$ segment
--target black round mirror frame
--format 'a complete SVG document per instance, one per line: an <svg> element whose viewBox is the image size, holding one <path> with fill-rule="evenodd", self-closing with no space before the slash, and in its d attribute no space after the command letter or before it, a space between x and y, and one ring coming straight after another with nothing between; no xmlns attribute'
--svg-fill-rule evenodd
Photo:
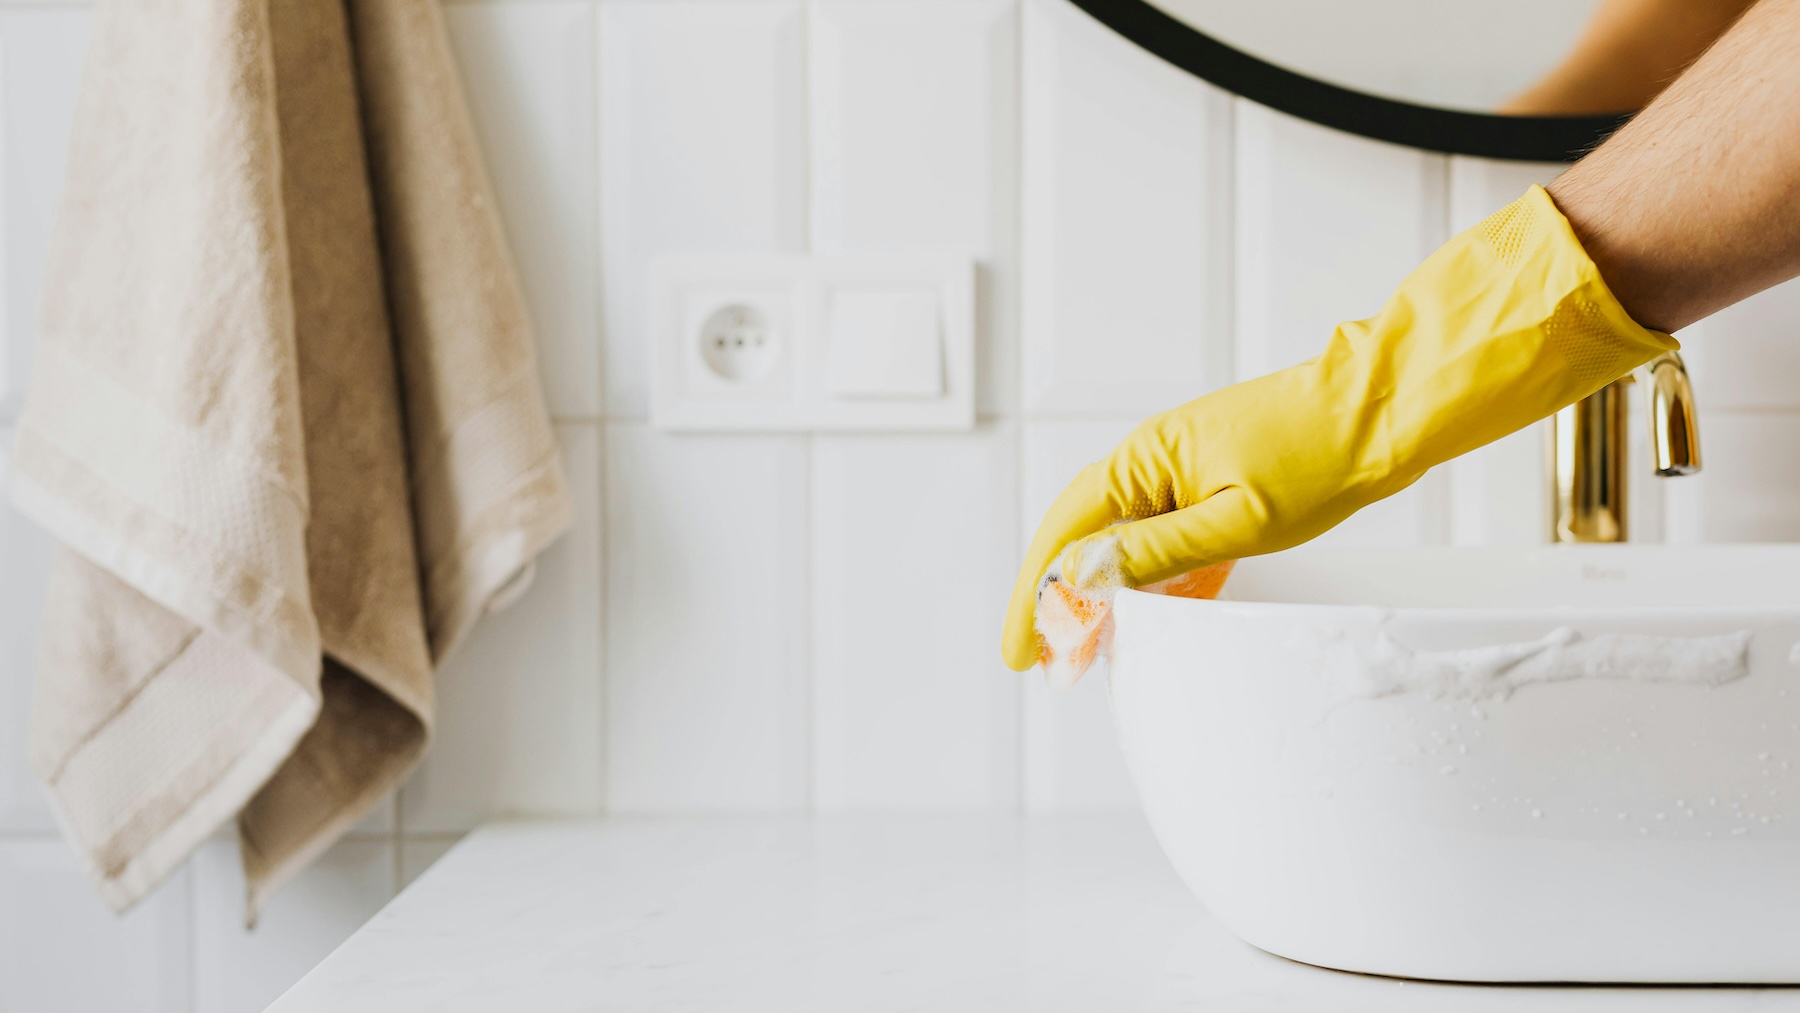
<svg viewBox="0 0 1800 1013"><path fill-rule="evenodd" d="M1599 116L1508 116L1461 111L1399 101L1338 86L1291 71L1234 48L1190 26L1144 0L1071 0L1075 5L1123 37L1164 60L1223 89L1263 105L1318 124L1375 139L1432 151L1518 161L1563 162L1578 159L1631 117L1629 113Z"/></svg>

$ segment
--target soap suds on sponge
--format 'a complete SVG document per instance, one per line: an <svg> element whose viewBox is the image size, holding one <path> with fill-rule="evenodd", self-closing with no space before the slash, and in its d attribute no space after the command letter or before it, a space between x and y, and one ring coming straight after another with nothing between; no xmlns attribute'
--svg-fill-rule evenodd
<svg viewBox="0 0 1800 1013"><path fill-rule="evenodd" d="M1081 573L1065 575L1062 559L1053 563L1040 583L1034 621L1039 637L1039 658L1047 684L1056 689L1071 689L1099 656L1110 653L1113 627L1112 601L1124 583L1117 558L1116 539L1097 539L1083 549ZM1216 598L1234 563L1224 562L1146 586L1142 590L1183 597Z"/></svg>

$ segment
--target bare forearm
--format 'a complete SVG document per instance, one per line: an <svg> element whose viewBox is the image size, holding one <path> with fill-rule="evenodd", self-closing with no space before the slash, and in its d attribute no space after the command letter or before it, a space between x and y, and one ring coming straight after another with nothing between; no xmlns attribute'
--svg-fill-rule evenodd
<svg viewBox="0 0 1800 1013"><path fill-rule="evenodd" d="M1548 189L1625 308L1644 326L1671 332L1759 291L1800 274L1800 0L1761 0L1711 49L1624 129L1557 179Z"/></svg>

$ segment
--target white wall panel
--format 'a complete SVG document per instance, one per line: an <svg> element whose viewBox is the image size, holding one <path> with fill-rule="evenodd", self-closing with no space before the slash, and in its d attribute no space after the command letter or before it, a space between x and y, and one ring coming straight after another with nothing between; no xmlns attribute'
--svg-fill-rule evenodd
<svg viewBox="0 0 1800 1013"><path fill-rule="evenodd" d="M401 843L399 857L399 879L401 890L408 887L460 842L460 838L434 836L419 838L411 838Z"/></svg>
<svg viewBox="0 0 1800 1013"><path fill-rule="evenodd" d="M572 529L542 555L531 588L507 610L486 617L437 675L437 727L429 755L402 790L403 825L408 832L462 831L503 812L590 814L601 809L603 681L602 664L600 425L568 423L557 427L576 515Z"/></svg>
<svg viewBox="0 0 1800 1013"><path fill-rule="evenodd" d="M255 929L244 928L244 885L236 840L224 839L205 843L189 865L194 881L194 960L196 1013L251 1013L265 1008L379 910L396 892L397 857L393 843L356 840L341 841L313 862L267 904Z"/></svg>
<svg viewBox="0 0 1800 1013"><path fill-rule="evenodd" d="M54 542L40 529L5 504L13 430L0 428L0 833L23 830L50 831L56 826L41 789L30 771L27 752L29 715L41 617L49 568L54 555Z"/></svg>
<svg viewBox="0 0 1800 1013"><path fill-rule="evenodd" d="M1448 237L1447 167L1444 157L1339 133L1239 99L1236 112L1237 215L1236 364L1239 379L1261 375L1317 355L1339 322L1374 316L1398 282ZM1321 544L1372 546L1440 542L1448 539L1448 476L1439 470L1391 499L1370 506L1317 541Z"/></svg>
<svg viewBox="0 0 1800 1013"><path fill-rule="evenodd" d="M581 0L526 3L460 3L447 5L447 21L467 95L535 326L546 393L552 412L563 417L593 417L601 413L599 309L594 293L598 254L594 8Z"/></svg>
<svg viewBox="0 0 1800 1013"><path fill-rule="evenodd" d="M1330 130L1240 99L1237 104L1237 371L1240 379L1261 375L1317 355L1339 322L1374 316L1396 285L1448 237L1446 163L1443 157Z"/></svg>
<svg viewBox="0 0 1800 1013"><path fill-rule="evenodd" d="M39 840L0 840L0 1010L36 1013L85 1013L120 1010L179 1013L191 1009L189 873L179 870L156 892L125 916L114 915L99 899L63 841L47 838Z"/></svg>
<svg viewBox="0 0 1800 1013"><path fill-rule="evenodd" d="M987 423L966 437L823 437L816 442L812 508L814 804L821 809L888 807L1014 808L1018 805L1018 677L1003 667L999 649L1006 600L1018 559L1017 434L1010 424Z"/></svg>
<svg viewBox="0 0 1800 1013"><path fill-rule="evenodd" d="M607 413L634 419L646 415L649 362L647 296L649 260L659 253L798 253L806 247L805 16L800 0L633 0L602 5L600 23L602 293Z"/></svg>
<svg viewBox="0 0 1800 1013"><path fill-rule="evenodd" d="M1099 661L1072 691L1050 690L1036 671L1024 676L1023 770L1025 806L1033 811L1135 806L1136 799L1113 726L1106 689L1107 665ZM1110 420L1034 421L1025 424L1023 439L1023 538L1027 542L1055 497L1083 466L1102 457L1133 428L1137 420L1122 418Z"/></svg>
<svg viewBox="0 0 1800 1013"><path fill-rule="evenodd" d="M1036 415L1151 414L1228 381L1230 272L1230 105L1223 93L1137 48L1062 0L1026 0L1023 9L1023 341L1025 409Z"/></svg>
<svg viewBox="0 0 1800 1013"><path fill-rule="evenodd" d="M0 405L0 420L13 419L20 409L35 342L35 317L50 233L60 192L79 80L91 22L91 12L80 6L0 9L0 228L4 228L4 244L0 248Z"/></svg>
<svg viewBox="0 0 1800 1013"><path fill-rule="evenodd" d="M823 0L812 7L811 35L812 249L822 254L908 250L950 251L979 258L978 411L1013 410L1017 401L1017 78L1016 13L1012 0Z"/></svg>
<svg viewBox="0 0 1800 1013"><path fill-rule="evenodd" d="M1793 377L1800 376L1800 279L1764 291L1684 330L1678 335L1695 384L1695 397L1703 414L1723 409L1776 410L1800 408L1800 388L1796 388Z"/></svg>
<svg viewBox="0 0 1800 1013"><path fill-rule="evenodd" d="M802 437L687 437L657 433L640 424L613 423L607 432L607 627L607 806L620 811L804 807L807 794L806 636L807 618L807 443Z"/></svg>
<svg viewBox="0 0 1800 1013"><path fill-rule="evenodd" d="M1705 412L1700 416L1704 471L1697 475L1665 480L1650 478L1646 469L1635 469L1634 481L1665 483L1670 542L1800 542L1800 414Z"/></svg>

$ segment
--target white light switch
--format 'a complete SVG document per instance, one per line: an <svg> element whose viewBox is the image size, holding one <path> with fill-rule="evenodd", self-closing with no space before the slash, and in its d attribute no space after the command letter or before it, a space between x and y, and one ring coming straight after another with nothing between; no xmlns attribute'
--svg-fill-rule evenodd
<svg viewBox="0 0 1800 1013"><path fill-rule="evenodd" d="M868 431L968 430L975 423L975 264L967 257L917 252L823 257L787 256L665 256L652 262L651 325L655 347L651 382L651 423L658 428L677 431Z"/></svg>
<svg viewBox="0 0 1800 1013"><path fill-rule="evenodd" d="M942 329L936 290L843 288L832 291L828 302L826 391L833 396L852 398L936 398L944 393Z"/></svg>

